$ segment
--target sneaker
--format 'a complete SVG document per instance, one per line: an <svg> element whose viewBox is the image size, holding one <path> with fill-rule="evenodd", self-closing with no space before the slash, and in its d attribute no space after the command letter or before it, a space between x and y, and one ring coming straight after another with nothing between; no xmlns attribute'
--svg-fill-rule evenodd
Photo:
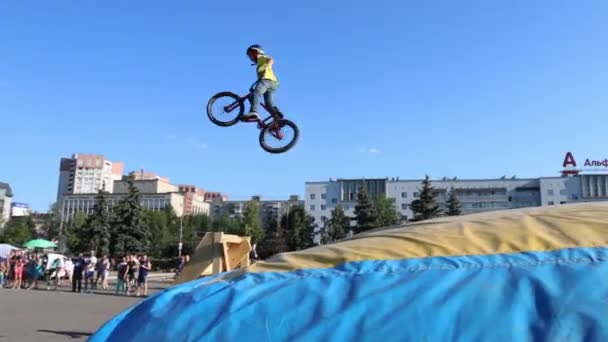
<svg viewBox="0 0 608 342"><path fill-rule="evenodd" d="M253 112L253 111L246 114L243 117L243 118L248 121L256 121L260 119L260 118L257 112Z"/></svg>

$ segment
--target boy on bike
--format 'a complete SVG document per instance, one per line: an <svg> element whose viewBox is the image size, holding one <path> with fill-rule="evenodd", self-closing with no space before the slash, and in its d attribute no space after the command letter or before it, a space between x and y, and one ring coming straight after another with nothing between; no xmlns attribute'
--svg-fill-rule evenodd
<svg viewBox="0 0 608 342"><path fill-rule="evenodd" d="M263 94L266 106L274 111L273 93L278 87L278 81L273 71L272 66L274 61L270 56L265 54L261 46L257 44L249 46L245 54L255 63L258 81L255 86L251 103L250 112L244 116L246 120L259 119L260 117L257 112L261 97Z"/></svg>

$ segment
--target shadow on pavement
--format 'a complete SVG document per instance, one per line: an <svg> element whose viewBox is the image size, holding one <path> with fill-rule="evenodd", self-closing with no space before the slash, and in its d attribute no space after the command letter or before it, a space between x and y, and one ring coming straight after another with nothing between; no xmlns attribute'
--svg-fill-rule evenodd
<svg viewBox="0 0 608 342"><path fill-rule="evenodd" d="M52 334L68 336L72 338L79 338L83 337L92 336L92 333L86 332L63 331L48 330L44 329L43 329L39 329L38 332L47 333L52 333Z"/></svg>

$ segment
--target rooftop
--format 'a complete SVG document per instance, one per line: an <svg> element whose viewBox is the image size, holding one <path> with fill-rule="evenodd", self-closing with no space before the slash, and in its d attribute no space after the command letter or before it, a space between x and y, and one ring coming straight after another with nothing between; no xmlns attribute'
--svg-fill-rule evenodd
<svg viewBox="0 0 608 342"><path fill-rule="evenodd" d="M0 182L0 189L1 189L6 191L6 196L8 197L12 197L13 195L12 190L9 184L4 182Z"/></svg>
<svg viewBox="0 0 608 342"><path fill-rule="evenodd" d="M463 179L456 177L444 177L436 179L429 178L429 180L434 183L443 182L486 182L509 181L538 181L544 179L559 179L564 177L556 176L549 177L527 178L518 178L515 176L508 177L504 176L499 178L479 178ZM384 178L339 178L335 179L331 178L327 181L308 181L304 184L325 184L333 182L348 181L354 181L369 180L373 181L384 180L388 182L421 182L425 179L401 179L398 177L386 177Z"/></svg>

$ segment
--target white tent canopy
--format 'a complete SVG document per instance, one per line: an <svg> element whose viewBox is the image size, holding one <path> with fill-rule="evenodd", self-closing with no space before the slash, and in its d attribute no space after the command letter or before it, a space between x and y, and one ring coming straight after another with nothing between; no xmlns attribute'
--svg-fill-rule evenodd
<svg viewBox="0 0 608 342"><path fill-rule="evenodd" d="M4 258L8 256L12 250L21 250L20 248L13 246L9 244L0 244L0 258Z"/></svg>

